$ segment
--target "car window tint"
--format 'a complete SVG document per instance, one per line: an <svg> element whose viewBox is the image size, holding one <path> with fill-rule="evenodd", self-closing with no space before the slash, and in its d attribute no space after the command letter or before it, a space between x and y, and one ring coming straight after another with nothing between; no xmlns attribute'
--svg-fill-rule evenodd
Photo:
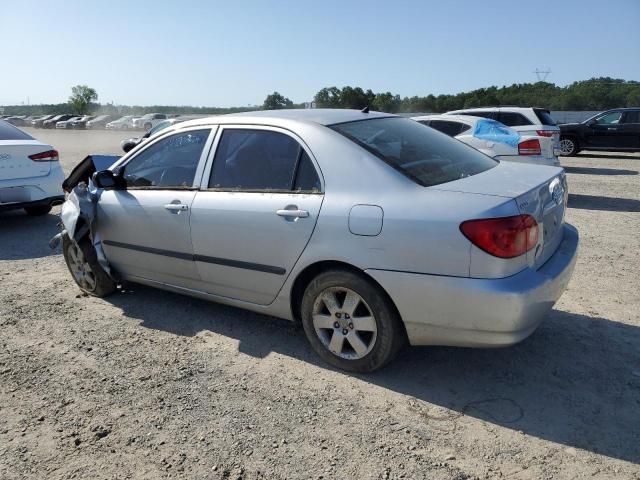
<svg viewBox="0 0 640 480"><path fill-rule="evenodd" d="M215 155L212 174L209 183L209 188L223 188L253 190L292 190L295 170L301 148L297 141L285 134L267 130L235 129L225 129Z"/></svg>
<svg viewBox="0 0 640 480"><path fill-rule="evenodd" d="M498 121L508 126L517 126L530 125L533 123L528 120L525 116L519 113L511 112L500 112L498 116Z"/></svg>
<svg viewBox="0 0 640 480"><path fill-rule="evenodd" d="M461 130L461 125L463 125L458 122L441 120L431 120L430 127L435 129L441 132L453 137L459 134Z"/></svg>
<svg viewBox="0 0 640 480"><path fill-rule="evenodd" d="M461 127L459 134L458 132L458 135L463 133L471 129L471 125L466 124L462 123L461 124L460 123Z"/></svg>
<svg viewBox="0 0 640 480"><path fill-rule="evenodd" d="M490 118L495 118L495 112L487 111L460 111L462 112L458 112L455 114L464 115L468 115L477 117Z"/></svg>
<svg viewBox="0 0 640 480"><path fill-rule="evenodd" d="M636 111L627 111L623 121L624 124L636 124L640 123L640 110Z"/></svg>
<svg viewBox="0 0 640 480"><path fill-rule="evenodd" d="M185 132L169 136L155 143L130 160L124 167L124 178L128 187L188 188L193 186L195 174L202 152L210 131L209 129Z"/></svg>
<svg viewBox="0 0 640 480"><path fill-rule="evenodd" d="M618 124L622 115L622 112L618 111L616 112L612 112L604 115L596 119L596 123L599 124L605 124L603 125L612 124Z"/></svg>
<svg viewBox="0 0 640 480"><path fill-rule="evenodd" d="M294 191L302 191L319 192L321 189L321 185L320 180L314 165L306 152L302 150L298 166L294 187Z"/></svg>
<svg viewBox="0 0 640 480"><path fill-rule="evenodd" d="M498 162L463 143L450 138L443 134L409 119L397 117L391 117L350 122L329 126L334 130L340 133L407 176L420 185L429 186L445 183L480 173L495 167Z"/></svg>
<svg viewBox="0 0 640 480"><path fill-rule="evenodd" d="M534 111L539 120L541 121L542 125L550 126L554 126L557 124L556 123L553 119L548 111L540 109L534 109Z"/></svg>
<svg viewBox="0 0 640 480"><path fill-rule="evenodd" d="M29 135L6 121L0 120L0 140L34 140L34 138Z"/></svg>

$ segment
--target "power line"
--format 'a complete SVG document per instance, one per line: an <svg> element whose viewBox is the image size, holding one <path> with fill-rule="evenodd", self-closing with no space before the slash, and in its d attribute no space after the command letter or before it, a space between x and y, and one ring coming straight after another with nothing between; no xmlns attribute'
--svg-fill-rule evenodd
<svg viewBox="0 0 640 480"><path fill-rule="evenodd" d="M539 82L541 81L545 82L547 78L551 71L550 69L545 70L541 70L537 68L536 69L533 73L535 73Z"/></svg>

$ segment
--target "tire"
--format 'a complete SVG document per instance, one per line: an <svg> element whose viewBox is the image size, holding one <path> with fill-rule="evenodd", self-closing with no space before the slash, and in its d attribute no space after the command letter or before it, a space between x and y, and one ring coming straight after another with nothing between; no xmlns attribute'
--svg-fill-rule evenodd
<svg viewBox="0 0 640 480"><path fill-rule="evenodd" d="M390 362L405 343L406 337L405 330L397 313L384 291L362 276L346 270L332 270L320 274L310 282L304 293L301 304L301 316L305 333L312 347L321 358L332 366L352 372L367 373L380 369Z"/></svg>
<svg viewBox="0 0 640 480"><path fill-rule="evenodd" d="M575 137L565 136L560 138L561 156L575 156L579 152L579 148L578 143Z"/></svg>
<svg viewBox="0 0 640 480"><path fill-rule="evenodd" d="M42 216L47 214L52 210L52 206L50 205L45 205L43 206L25 207L24 209L28 216Z"/></svg>
<svg viewBox="0 0 640 480"><path fill-rule="evenodd" d="M74 280L81 290L90 295L98 297L104 297L116 291L117 285L107 274L102 268L98 262L95 250L87 235L77 243L73 241L65 234L62 239L63 253L67 266Z"/></svg>

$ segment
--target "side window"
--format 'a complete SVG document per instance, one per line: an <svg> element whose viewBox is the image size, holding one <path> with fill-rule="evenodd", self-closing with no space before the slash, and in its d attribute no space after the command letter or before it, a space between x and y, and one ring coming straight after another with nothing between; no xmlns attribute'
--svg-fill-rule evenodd
<svg viewBox="0 0 640 480"><path fill-rule="evenodd" d="M297 171L294 186L294 191L315 192L321 192L321 184L316 170L312 162L307 153L302 149Z"/></svg>
<svg viewBox="0 0 640 480"><path fill-rule="evenodd" d="M155 143L130 160L124 167L124 178L128 187L184 188L189 188L193 186L195 174L204 147L211 129L205 129L174 134Z"/></svg>
<svg viewBox="0 0 640 480"><path fill-rule="evenodd" d="M618 124L620 121L622 114L622 112L618 111L616 112L612 112L604 115L596 119L596 123L599 124L603 125L614 124Z"/></svg>
<svg viewBox="0 0 640 480"><path fill-rule="evenodd" d="M626 112L622 123L627 124L640 124L640 110L635 110L637 111L628 111Z"/></svg>
<svg viewBox="0 0 640 480"><path fill-rule="evenodd" d="M224 129L215 155L209 188L224 188L242 190L312 190L316 182L310 177L315 174L315 169L297 141L291 137L282 133L266 130L236 129Z"/></svg>
<svg viewBox="0 0 640 480"><path fill-rule="evenodd" d="M490 118L492 119L495 118L495 113L490 111L465 111L467 112L462 111L464 112L460 112L457 114L464 115L468 115L477 117Z"/></svg>
<svg viewBox="0 0 640 480"><path fill-rule="evenodd" d="M471 125L465 124L461 124L461 129L458 135L463 133L471 129Z"/></svg>
<svg viewBox="0 0 640 480"><path fill-rule="evenodd" d="M531 125L532 123L523 115L519 113L511 112L500 112L498 116L498 120L502 123L507 126L516 126Z"/></svg>
<svg viewBox="0 0 640 480"><path fill-rule="evenodd" d="M461 124L457 122L440 120L432 120L430 124L431 127L441 132L453 137L459 134L461 129Z"/></svg>

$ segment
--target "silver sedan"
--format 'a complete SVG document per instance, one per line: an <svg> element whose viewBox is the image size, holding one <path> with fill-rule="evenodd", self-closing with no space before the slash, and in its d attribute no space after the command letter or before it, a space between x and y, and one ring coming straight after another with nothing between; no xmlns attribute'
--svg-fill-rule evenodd
<svg viewBox="0 0 640 480"><path fill-rule="evenodd" d="M76 187L67 205L78 195L91 205L74 222L66 221L62 247L68 267L82 290L99 297L113 292L121 281L136 282L301 322L313 349L330 364L350 371L369 372L386 365L404 344L487 347L511 345L530 336L566 288L577 257L578 231L564 221L568 193L564 171L557 167L501 163L429 127L393 115L364 111L318 109L271 111L213 117L173 125L139 145L108 169L92 175L96 190Z"/></svg>

